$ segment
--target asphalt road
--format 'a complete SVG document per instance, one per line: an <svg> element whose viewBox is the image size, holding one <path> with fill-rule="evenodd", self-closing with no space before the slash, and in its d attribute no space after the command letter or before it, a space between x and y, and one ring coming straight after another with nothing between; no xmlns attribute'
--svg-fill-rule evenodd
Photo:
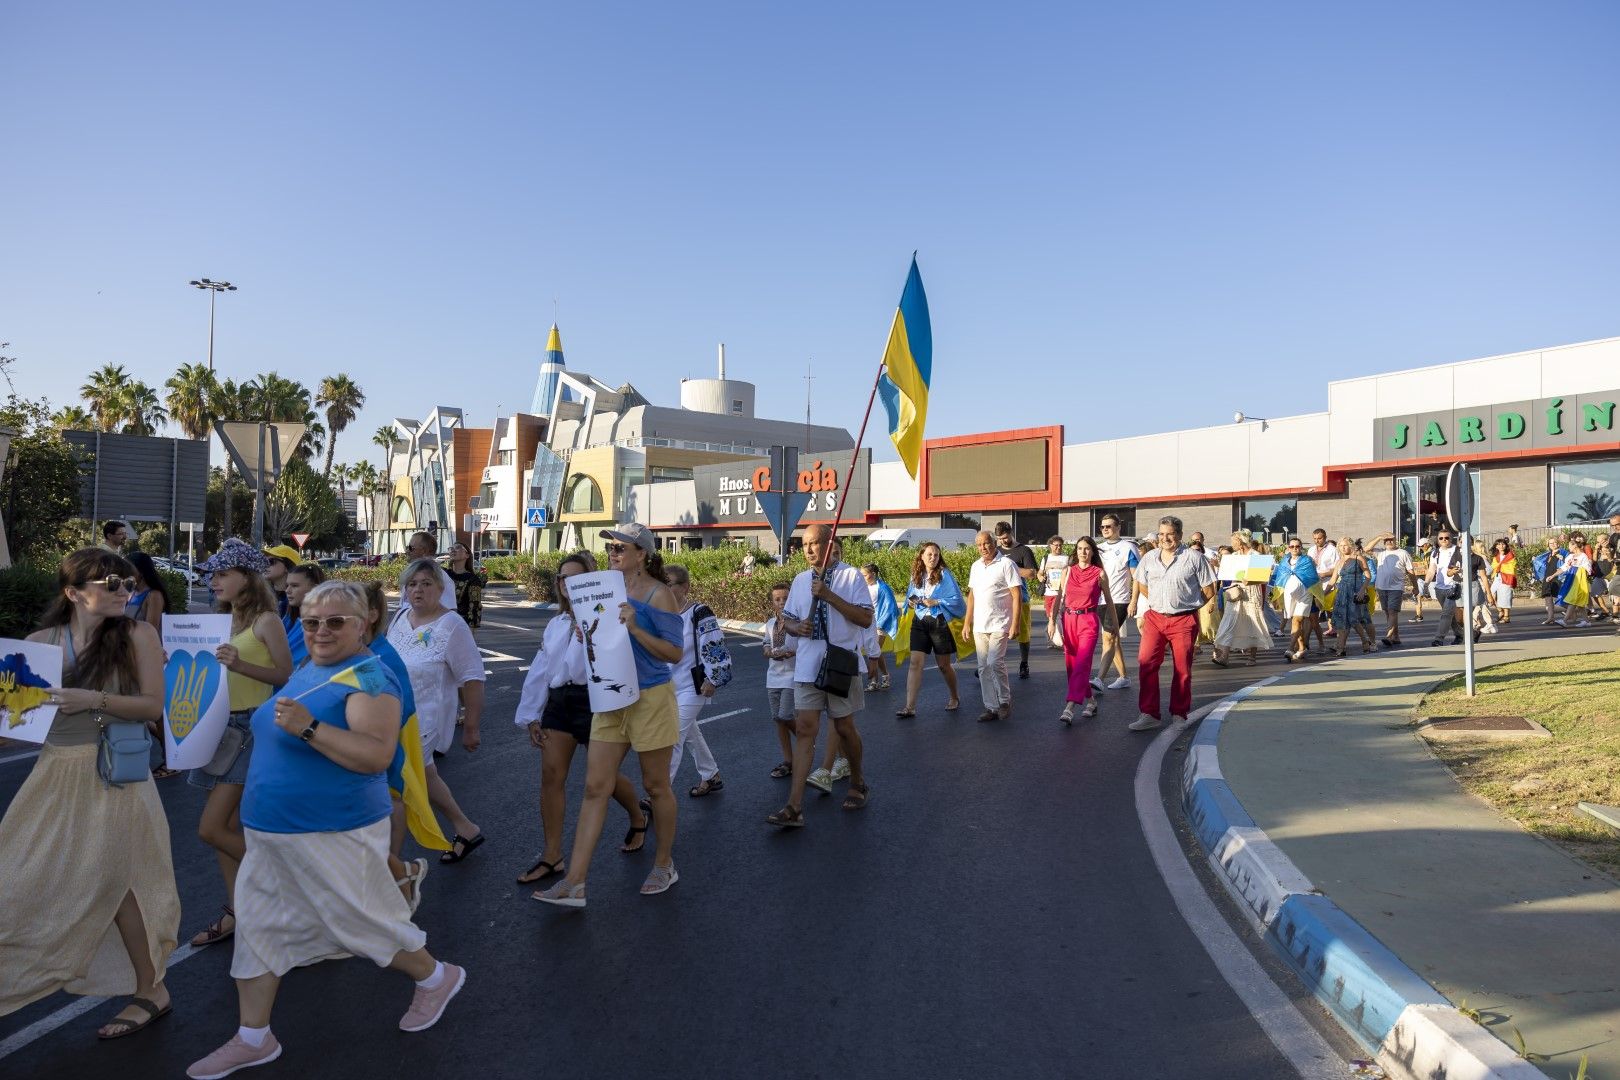
<svg viewBox="0 0 1620 1080"><path fill-rule="evenodd" d="M808 828L780 834L762 820L784 800L786 783L766 775L778 758L755 641L733 635L737 678L709 706L705 733L722 767L725 790L701 801L684 796L697 777L688 759L680 779L679 884L660 898L637 894L652 857L617 853L624 817L615 807L592 873L589 909L574 913L536 904L513 879L539 851L538 754L510 720L544 615L524 605L489 605L479 637L490 670L483 748L469 756L457 746L439 767L489 841L462 865L432 867L418 919L435 954L468 967L469 984L434 1030L406 1036L394 1026L412 994L406 979L359 960L326 963L287 976L273 1018L284 1057L252 1076L522 1078L563 1070L572 1075L836 1076L1262 1078L1297 1075L1253 1021L1174 909L1146 848L1131 796L1134 770L1149 737L1124 730L1136 714L1134 690L1104 693L1100 717L1068 728L1055 721L1063 696L1061 655L1036 646L1032 679L1014 683L1015 713L1007 723L976 724L977 683L966 674L960 712L944 713L944 685L930 668L916 720L896 720L900 691L870 695L862 724L873 796L865 812L843 813L836 797L807 793ZM147 1031L118 1042L98 1043L93 1030L119 1007L106 1001L20 1046L20 1033L80 1000L59 994L0 1020L0 1078L172 1077L227 1038L237 1025L228 944L188 955L167 976L176 1011ZM186 938L214 916L224 895L212 853L194 836L203 794L176 776L159 784L169 814ZM1224 673L1201 661L1195 683L1200 704L1282 666L1279 661ZM1274 964L1280 982L1344 1054L1354 1050ZM9 804L29 764L0 763L0 806ZM571 775L568 824L571 831L583 775L582 754ZM1171 808L1179 753L1168 754L1161 787Z"/></svg>

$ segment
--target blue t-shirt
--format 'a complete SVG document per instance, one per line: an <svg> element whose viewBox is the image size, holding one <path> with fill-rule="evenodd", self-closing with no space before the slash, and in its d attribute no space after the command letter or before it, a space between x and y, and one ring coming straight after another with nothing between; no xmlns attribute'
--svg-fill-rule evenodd
<svg viewBox="0 0 1620 1080"><path fill-rule="evenodd" d="M402 691L401 729L416 712L408 670L402 659L384 634L378 634L369 646L371 650L394 675ZM403 793L403 771L405 763L404 744L396 748L394 757L386 773L389 790Z"/></svg>
<svg viewBox="0 0 1620 1080"><path fill-rule="evenodd" d="M664 611L632 598L628 598L636 614L636 621L647 632L683 650L685 644L684 623L680 613ZM672 677L669 664L652 656L632 634L631 642L636 665L638 688L646 689L669 682Z"/></svg>
<svg viewBox="0 0 1620 1080"><path fill-rule="evenodd" d="M254 711L251 720L254 746L240 809L241 822L247 828L270 833L344 832L369 825L390 816L391 804L385 772L359 773L341 766L299 738L278 728L274 721L275 700L312 691L300 700L321 724L347 730L346 701L354 688L326 682L331 676L366 659L363 654L330 666L311 663L298 670L277 694ZM384 663L380 673L385 686L382 692L399 700L401 692L393 672Z"/></svg>
<svg viewBox="0 0 1620 1080"><path fill-rule="evenodd" d="M283 618L292 662L294 669L301 667L310 657L302 623L300 619L289 616Z"/></svg>

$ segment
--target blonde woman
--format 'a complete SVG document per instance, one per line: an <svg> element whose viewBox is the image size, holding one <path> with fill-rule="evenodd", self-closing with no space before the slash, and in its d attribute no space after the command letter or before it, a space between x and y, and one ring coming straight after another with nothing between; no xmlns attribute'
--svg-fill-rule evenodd
<svg viewBox="0 0 1620 1080"><path fill-rule="evenodd" d="M1233 653L1243 652L1248 666L1255 665L1259 651L1271 648L1271 638L1265 615L1266 582L1222 582L1225 609L1215 639L1212 660L1217 666L1226 667ZM1248 533L1241 531L1232 534L1230 542L1235 554L1248 556L1253 550Z"/></svg>
<svg viewBox="0 0 1620 1080"><path fill-rule="evenodd" d="M234 933L234 893L237 874L246 849L238 814L253 748L251 713L288 680L294 670L286 631L277 610L277 600L264 575L270 560L259 551L237 538L227 538L218 553L197 567L207 578L221 611L232 615L232 638L216 651L216 659L226 670L231 714L223 743L213 762L189 772L188 783L209 792L199 825L199 837L215 850L227 892L222 915L190 940L198 948L224 940Z"/></svg>
<svg viewBox="0 0 1620 1080"><path fill-rule="evenodd" d="M1336 588L1331 621L1337 633L1336 656L1344 657L1352 629L1361 640L1364 653L1372 653L1374 648L1368 590L1372 580L1366 553L1359 542L1346 535L1338 544L1340 560L1333 568L1327 588Z"/></svg>

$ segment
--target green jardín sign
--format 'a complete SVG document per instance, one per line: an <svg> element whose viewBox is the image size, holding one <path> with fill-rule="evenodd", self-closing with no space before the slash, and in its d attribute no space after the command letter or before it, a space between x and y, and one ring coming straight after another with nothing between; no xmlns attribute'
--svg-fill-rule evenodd
<svg viewBox="0 0 1620 1080"><path fill-rule="evenodd" d="M1482 407L1377 418L1374 422L1378 462L1430 458L1451 458L1461 455L1517 450L1612 444L1620 440L1620 430L1616 427L1620 390L1606 393L1565 396L1505 403Z"/></svg>

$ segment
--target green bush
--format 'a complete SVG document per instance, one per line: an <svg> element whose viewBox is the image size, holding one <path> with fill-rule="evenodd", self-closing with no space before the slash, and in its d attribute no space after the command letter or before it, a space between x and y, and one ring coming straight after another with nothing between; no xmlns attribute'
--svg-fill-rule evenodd
<svg viewBox="0 0 1620 1080"><path fill-rule="evenodd" d="M189 586L186 578L178 572L158 570L159 576L162 579L166 603L165 612L173 614L186 614L189 610Z"/></svg>
<svg viewBox="0 0 1620 1080"><path fill-rule="evenodd" d="M36 629L45 610L56 595L56 571L28 564L19 564L0 570L0 637L22 638Z"/></svg>
<svg viewBox="0 0 1620 1080"><path fill-rule="evenodd" d="M397 592L399 577L408 563L398 560L376 566L351 566L327 572L328 580L354 581L362 583L381 582L387 592Z"/></svg>

